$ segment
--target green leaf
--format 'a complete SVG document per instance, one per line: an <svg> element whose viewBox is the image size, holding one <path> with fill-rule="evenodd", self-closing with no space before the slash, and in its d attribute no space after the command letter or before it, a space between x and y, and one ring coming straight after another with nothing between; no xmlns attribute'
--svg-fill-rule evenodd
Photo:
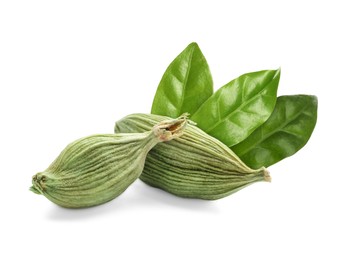
<svg viewBox="0 0 345 260"><path fill-rule="evenodd" d="M216 92L192 115L191 120L195 121L199 127L212 136L218 139L230 147L242 141L254 131L258 127L266 121L271 114L275 105L280 75L280 69L276 70L271 70L261 71L245 74L223 86Z"/></svg>
<svg viewBox="0 0 345 260"><path fill-rule="evenodd" d="M160 82L153 101L151 113L175 118L186 112L192 114L213 94L213 83L211 74L206 60L197 44L198 43L191 43L174 59L165 72Z"/></svg>
<svg viewBox="0 0 345 260"><path fill-rule="evenodd" d="M279 96L274 111L268 120L258 128L247 138L242 142L230 148L248 165L255 169L263 166L267 167L287 157L292 155L302 148L308 141L314 129L317 119L317 96L296 95L292 96Z"/></svg>

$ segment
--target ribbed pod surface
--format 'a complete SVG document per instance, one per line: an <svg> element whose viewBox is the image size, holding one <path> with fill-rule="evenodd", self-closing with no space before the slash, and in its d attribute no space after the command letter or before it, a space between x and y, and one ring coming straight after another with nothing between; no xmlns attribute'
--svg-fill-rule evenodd
<svg viewBox="0 0 345 260"><path fill-rule="evenodd" d="M82 138L75 141L68 145L45 171L37 173L33 177L31 190L36 193L42 194L53 202L61 206L72 208L87 207L101 204L113 199L122 193L132 183L137 179L143 170L145 159L149 150L158 143L162 141L168 141L176 137L181 135L186 124L186 119L182 118L160 123L143 133L138 133L94 135Z"/></svg>
<svg viewBox="0 0 345 260"><path fill-rule="evenodd" d="M188 124L182 136L170 142L157 144L149 153L146 159L143 172L139 178L151 186L157 187L179 196L212 200L222 198L235 192L250 184L260 181L270 181L269 172L264 168L254 170L245 165L228 147L216 139L210 136L195 126ZM159 121L169 119L168 117L146 114L132 114L116 122L115 128L115 132L122 133L143 132L148 130Z"/></svg>

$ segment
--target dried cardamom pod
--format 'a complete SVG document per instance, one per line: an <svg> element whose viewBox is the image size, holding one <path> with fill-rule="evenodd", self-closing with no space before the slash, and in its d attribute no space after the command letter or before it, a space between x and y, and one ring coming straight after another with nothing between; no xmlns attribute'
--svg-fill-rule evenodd
<svg viewBox="0 0 345 260"><path fill-rule="evenodd" d="M161 143L155 146L149 153L146 159L144 170L140 177L141 180L150 185L162 189L179 196L212 200L222 198L235 192L253 183L260 181L270 181L270 177L268 172L264 167L257 170L253 170L247 166L223 143L207 134L192 124L188 124L184 132L183 136L167 143ZM159 121L168 119L168 117L146 114L132 114L116 122L115 128L115 132L120 133L141 132L146 131Z"/></svg>
<svg viewBox="0 0 345 260"><path fill-rule="evenodd" d="M88 207L104 203L113 199L122 193L131 184L138 178L143 169L146 156L150 149L160 142L164 141L168 141L181 135L187 123L186 115L184 115L179 118L160 122L143 133L92 135L75 141L68 145L51 165L44 171L33 176L31 190L36 193L42 194L54 203L64 207L73 208Z"/></svg>

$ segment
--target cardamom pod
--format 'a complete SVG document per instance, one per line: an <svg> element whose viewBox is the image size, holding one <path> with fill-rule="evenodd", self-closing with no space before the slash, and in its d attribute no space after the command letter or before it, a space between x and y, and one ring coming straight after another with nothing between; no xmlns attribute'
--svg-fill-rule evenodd
<svg viewBox="0 0 345 260"><path fill-rule="evenodd" d="M150 149L160 142L168 141L181 135L187 123L186 115L184 115L179 118L160 122L143 133L112 134L94 135L79 139L69 144L46 170L33 176L31 190L38 194L42 194L53 202L61 206L71 208L76 208L94 206L104 203L113 199L122 193L131 184L138 178L143 169L146 156Z"/></svg>
<svg viewBox="0 0 345 260"><path fill-rule="evenodd" d="M140 179L151 186L159 188L181 197L186 197L213 200L222 198L231 194L253 183L260 181L270 181L269 173L264 167L254 170L245 165L235 154L230 148L192 124L188 124L184 132L183 136L167 143L161 143L155 146L149 153L146 159L143 173L140 175ZM167 117L149 114L132 114L116 122L115 128L115 132L120 133L142 132L146 131L159 121L169 119Z"/></svg>

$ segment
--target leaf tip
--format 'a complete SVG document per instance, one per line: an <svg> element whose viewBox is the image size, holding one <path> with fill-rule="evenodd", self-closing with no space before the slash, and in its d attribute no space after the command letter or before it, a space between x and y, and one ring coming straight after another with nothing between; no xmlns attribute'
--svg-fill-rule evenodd
<svg viewBox="0 0 345 260"><path fill-rule="evenodd" d="M311 101L313 104L316 112L317 114L318 104L318 97L316 95L312 95L309 97L311 97Z"/></svg>
<svg viewBox="0 0 345 260"><path fill-rule="evenodd" d="M188 49L193 49L191 50L199 49L200 50L199 46L196 42L192 42L185 48Z"/></svg>
<svg viewBox="0 0 345 260"><path fill-rule="evenodd" d="M197 42L192 42L187 46L191 46L198 47L198 46Z"/></svg>
<svg viewBox="0 0 345 260"><path fill-rule="evenodd" d="M312 100L317 104L318 102L318 97L315 95L311 95Z"/></svg>
<svg viewBox="0 0 345 260"><path fill-rule="evenodd" d="M276 75L280 75L281 73L281 68L280 66L277 70L276 68Z"/></svg>
<svg viewBox="0 0 345 260"><path fill-rule="evenodd" d="M297 96L303 97L306 101L307 101L314 105L316 108L318 104L318 97L315 95L309 95L301 94Z"/></svg>

